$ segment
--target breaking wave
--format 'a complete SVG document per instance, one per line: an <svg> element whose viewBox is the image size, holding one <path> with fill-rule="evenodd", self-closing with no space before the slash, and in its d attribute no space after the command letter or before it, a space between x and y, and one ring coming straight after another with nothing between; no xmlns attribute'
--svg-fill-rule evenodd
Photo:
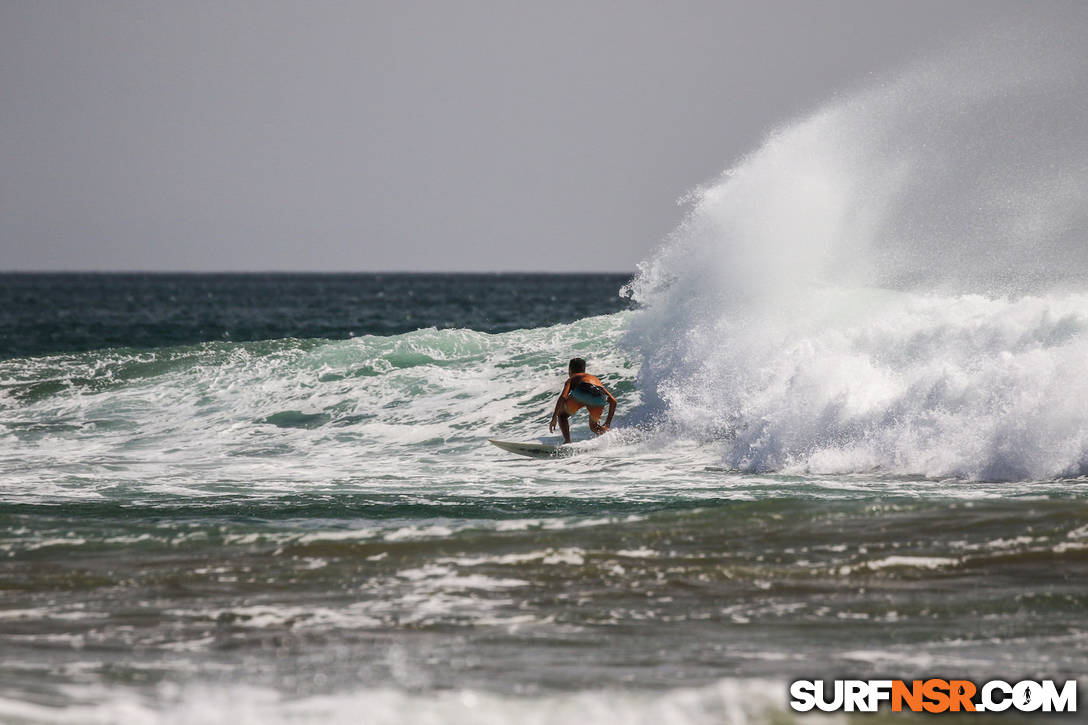
<svg viewBox="0 0 1088 725"><path fill-rule="evenodd" d="M1080 46L1088 13L1082 12L1063 29L1030 24L992 28L988 35L773 132L762 147L688 198L691 210L657 253L645 262L626 291L643 307L624 340L641 358L639 378L645 415L681 437L720 438L726 465L746 471L778 470L829 473L870 471L993 480L1052 478L1088 474L1088 392L1084 372L1088 351L1088 138L1084 124L1088 61Z"/></svg>

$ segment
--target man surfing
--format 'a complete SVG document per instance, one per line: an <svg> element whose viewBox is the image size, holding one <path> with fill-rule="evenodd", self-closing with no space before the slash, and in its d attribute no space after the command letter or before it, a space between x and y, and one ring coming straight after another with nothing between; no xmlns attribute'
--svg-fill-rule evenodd
<svg viewBox="0 0 1088 725"><path fill-rule="evenodd" d="M553 433L558 422L566 444L571 442L569 416L586 406L590 418L589 427L593 433L600 435L609 430L618 402L613 395L605 388L597 377L586 373L586 361L581 358L570 359L568 371L569 375L557 402L548 428ZM606 402L610 408L604 426L599 423Z"/></svg>

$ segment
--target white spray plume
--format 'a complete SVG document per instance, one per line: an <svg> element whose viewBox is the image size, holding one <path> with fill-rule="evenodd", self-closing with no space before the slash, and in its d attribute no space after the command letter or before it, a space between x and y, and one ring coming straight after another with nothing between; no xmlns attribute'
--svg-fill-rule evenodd
<svg viewBox="0 0 1088 725"><path fill-rule="evenodd" d="M721 437L726 464L747 470L869 471L996 479L1048 477L1088 473L1088 173L1088 11L1079 11L1060 29L1027 22L988 29L984 35L774 132L761 148L690 197L690 212L660 250L641 266L628 291L643 307L625 339L642 356L641 385L648 413L683 436Z"/></svg>

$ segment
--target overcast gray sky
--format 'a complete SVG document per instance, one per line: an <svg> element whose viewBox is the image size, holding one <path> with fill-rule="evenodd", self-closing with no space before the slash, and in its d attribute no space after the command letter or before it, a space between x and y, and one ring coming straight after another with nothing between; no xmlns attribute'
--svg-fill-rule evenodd
<svg viewBox="0 0 1088 725"><path fill-rule="evenodd" d="M232 0L169 2L0 0L0 270L631 271L682 217L675 200L752 150L767 132L835 95L863 85L1025 5L991 0L848 0L713 2L604 2ZM1031 2L1032 12L1061 14L1070 2Z"/></svg>

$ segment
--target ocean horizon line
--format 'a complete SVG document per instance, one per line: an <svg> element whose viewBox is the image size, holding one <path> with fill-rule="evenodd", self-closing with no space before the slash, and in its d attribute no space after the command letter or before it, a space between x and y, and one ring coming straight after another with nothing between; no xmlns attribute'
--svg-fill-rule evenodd
<svg viewBox="0 0 1088 725"><path fill-rule="evenodd" d="M433 270L360 270L356 271L288 270L0 270L1 276L59 276L63 275L78 276L139 276L224 276L228 275L243 276L357 276L375 275L464 276L500 276L505 275L574 276L579 277L601 275L610 276L635 275L638 270L578 271L515 270L482 270L478 271L466 270L445 271Z"/></svg>

